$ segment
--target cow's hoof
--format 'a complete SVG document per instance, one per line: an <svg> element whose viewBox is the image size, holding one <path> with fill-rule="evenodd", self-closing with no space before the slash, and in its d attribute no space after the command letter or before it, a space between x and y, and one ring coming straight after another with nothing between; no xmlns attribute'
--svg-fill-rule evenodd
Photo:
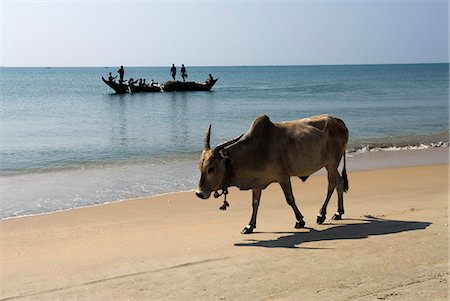
<svg viewBox="0 0 450 301"><path fill-rule="evenodd" d="M321 214L320 213L317 217L317 224L323 224L326 218L326 216Z"/></svg>
<svg viewBox="0 0 450 301"><path fill-rule="evenodd" d="M251 234L253 231L254 227L252 227L249 225L247 225L241 232L241 234Z"/></svg>
<svg viewBox="0 0 450 301"><path fill-rule="evenodd" d="M302 219L301 221L297 221L295 225L296 230L297 229L300 229L305 227L305 223Z"/></svg>
<svg viewBox="0 0 450 301"><path fill-rule="evenodd" d="M342 220L342 215L337 212L335 213L334 214L332 218L332 220Z"/></svg>

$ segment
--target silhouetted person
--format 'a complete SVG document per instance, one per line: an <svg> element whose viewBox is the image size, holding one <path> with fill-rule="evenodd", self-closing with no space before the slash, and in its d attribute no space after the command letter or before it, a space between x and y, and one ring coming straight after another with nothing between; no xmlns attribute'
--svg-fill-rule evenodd
<svg viewBox="0 0 450 301"><path fill-rule="evenodd" d="M113 83L115 79L117 76L113 77L111 72L109 72L109 77L108 78L109 82Z"/></svg>
<svg viewBox="0 0 450 301"><path fill-rule="evenodd" d="M172 76L174 81L175 81L176 73L176 68L174 64L172 64L172 66L170 70L171 76Z"/></svg>
<svg viewBox="0 0 450 301"><path fill-rule="evenodd" d="M133 80L133 78L130 78L128 81L129 88L130 87L134 87L134 83L135 84L139 81L137 80Z"/></svg>
<svg viewBox="0 0 450 301"><path fill-rule="evenodd" d="M120 68L117 72L119 73L119 83L123 83L124 79L124 74L125 72L122 64Z"/></svg>
<svg viewBox="0 0 450 301"><path fill-rule="evenodd" d="M213 78L211 74L209 74L209 76L207 80L207 83L209 83L213 81Z"/></svg>
<svg viewBox="0 0 450 301"><path fill-rule="evenodd" d="M188 77L187 74L186 69L183 63L180 72L181 70L181 75L182 77L184 83L186 81L184 80Z"/></svg>
<svg viewBox="0 0 450 301"><path fill-rule="evenodd" d="M128 81L128 91L129 93L133 93L134 85L135 84L139 81L137 80L133 80L133 78L130 78Z"/></svg>

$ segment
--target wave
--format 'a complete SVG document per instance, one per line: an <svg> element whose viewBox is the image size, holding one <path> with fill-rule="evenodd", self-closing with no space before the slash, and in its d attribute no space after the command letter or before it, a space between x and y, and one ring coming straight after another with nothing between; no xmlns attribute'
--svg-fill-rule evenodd
<svg viewBox="0 0 450 301"><path fill-rule="evenodd" d="M447 131L433 133L423 134L402 135L385 137L369 138L362 138L350 139L347 150L349 154L355 153L359 153L383 151L419 150L434 148L449 148L449 132Z"/></svg>
<svg viewBox="0 0 450 301"><path fill-rule="evenodd" d="M349 148L347 151L350 156L354 155L355 154L359 154L371 152L390 151L414 150L422 150L434 148L448 148L449 146L449 142L436 142L438 143L423 144L417 145L395 146L368 146L370 145L363 146L359 148Z"/></svg>

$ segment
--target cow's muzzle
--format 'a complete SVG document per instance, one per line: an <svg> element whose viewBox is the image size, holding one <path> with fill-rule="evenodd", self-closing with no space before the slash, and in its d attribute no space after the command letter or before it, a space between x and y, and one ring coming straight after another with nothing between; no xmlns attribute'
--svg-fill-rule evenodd
<svg viewBox="0 0 450 301"><path fill-rule="evenodd" d="M207 194L202 191L196 191L196 196L202 199L208 199L210 195L210 194L211 193Z"/></svg>

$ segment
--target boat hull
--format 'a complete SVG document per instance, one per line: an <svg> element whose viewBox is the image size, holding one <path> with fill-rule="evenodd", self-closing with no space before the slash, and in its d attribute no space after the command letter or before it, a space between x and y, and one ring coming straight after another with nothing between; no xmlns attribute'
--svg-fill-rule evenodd
<svg viewBox="0 0 450 301"><path fill-rule="evenodd" d="M118 94L130 93L159 92L165 92L188 91L210 91L218 79L219 78L206 82L190 82L170 81L166 82L160 86L158 85L142 87L138 86L129 87L128 85L123 83L111 82L102 77L103 82L107 85L112 89Z"/></svg>
<svg viewBox="0 0 450 301"><path fill-rule="evenodd" d="M116 92L114 93L121 94L128 93L128 85L122 83L122 84L114 82L111 82L102 77L102 79L106 85L107 85L112 89Z"/></svg>
<svg viewBox="0 0 450 301"><path fill-rule="evenodd" d="M103 82L106 84L118 94L131 93L140 93L157 92L161 92L161 90L160 86L147 86L143 87L137 86L133 86L131 87L126 84L122 84L114 82L111 82L107 80L102 77Z"/></svg>
<svg viewBox="0 0 450 301"><path fill-rule="evenodd" d="M186 91L210 91L218 79L213 79L212 81L208 82L198 83L200 82L189 82L171 81L165 82L162 86L162 90L165 92Z"/></svg>
<svg viewBox="0 0 450 301"><path fill-rule="evenodd" d="M157 92L161 92L161 90L160 86L147 86L143 87L137 86L132 86L134 87L129 87L129 92L132 93L140 93Z"/></svg>

